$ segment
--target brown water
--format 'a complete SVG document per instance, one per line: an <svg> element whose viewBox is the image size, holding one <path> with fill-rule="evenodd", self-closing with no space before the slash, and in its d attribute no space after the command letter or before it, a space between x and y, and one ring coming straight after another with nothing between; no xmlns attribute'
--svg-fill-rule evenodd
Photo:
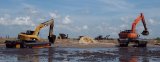
<svg viewBox="0 0 160 62"><path fill-rule="evenodd" d="M112 48L52 48L34 49L12 49L0 48L0 62L160 62L160 48L158 47L139 48L131 47L123 48L116 47Z"/></svg>

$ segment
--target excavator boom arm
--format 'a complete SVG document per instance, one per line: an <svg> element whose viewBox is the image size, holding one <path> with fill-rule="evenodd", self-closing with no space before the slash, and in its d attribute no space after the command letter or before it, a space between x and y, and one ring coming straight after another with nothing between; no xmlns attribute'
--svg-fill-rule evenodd
<svg viewBox="0 0 160 62"><path fill-rule="evenodd" d="M50 25L49 34L49 35L53 34L53 24L54 20L52 19L50 20L40 24L41 25L37 26L33 34L34 35L38 35L38 34L42 28L44 28L46 26Z"/></svg>
<svg viewBox="0 0 160 62"><path fill-rule="evenodd" d="M144 31L145 29L147 32L148 28L147 30L145 19L142 13L141 12L142 22L144 27Z"/></svg>
<svg viewBox="0 0 160 62"><path fill-rule="evenodd" d="M148 35L149 33L146 26L146 23L144 18L143 13L140 14L140 16L137 17L134 22L132 23L132 29L130 30L134 33L136 32L136 29L135 28L136 28L136 26L139 23L139 21L141 21L141 19L144 27L144 31L143 32L145 31L146 33L143 33ZM147 33L148 33L148 34Z"/></svg>
<svg viewBox="0 0 160 62"><path fill-rule="evenodd" d="M54 20L52 19L53 20L50 25L49 34L49 36L52 36L53 34L53 30L54 24Z"/></svg>

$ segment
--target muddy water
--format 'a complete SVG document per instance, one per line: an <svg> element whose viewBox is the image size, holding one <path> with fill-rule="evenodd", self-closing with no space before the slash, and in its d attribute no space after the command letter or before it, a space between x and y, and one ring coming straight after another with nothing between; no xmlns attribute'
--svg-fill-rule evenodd
<svg viewBox="0 0 160 62"><path fill-rule="evenodd" d="M12 49L0 48L0 62L160 62L160 48L156 47L142 48L137 48L133 47L123 48L115 47L113 48L53 48L35 49Z"/></svg>

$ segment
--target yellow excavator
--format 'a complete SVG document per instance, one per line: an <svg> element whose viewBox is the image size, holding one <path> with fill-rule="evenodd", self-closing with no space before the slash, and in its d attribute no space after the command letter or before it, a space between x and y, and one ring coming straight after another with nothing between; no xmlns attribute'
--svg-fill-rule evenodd
<svg viewBox="0 0 160 62"><path fill-rule="evenodd" d="M51 19L51 20L44 22L38 25L34 31L28 30L27 29L26 33L22 32L19 34L18 35L18 40L6 40L5 43L7 48L41 48L50 47L52 42L53 44L56 38L55 34L54 36L53 34L54 20L55 19ZM40 30L45 27L48 27L46 26L50 26L49 31L48 40L50 41L48 42L41 41L41 40L38 35L39 35Z"/></svg>

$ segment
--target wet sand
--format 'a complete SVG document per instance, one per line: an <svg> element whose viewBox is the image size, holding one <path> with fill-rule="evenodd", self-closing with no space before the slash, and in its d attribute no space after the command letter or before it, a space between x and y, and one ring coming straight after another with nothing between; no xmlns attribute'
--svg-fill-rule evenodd
<svg viewBox="0 0 160 62"><path fill-rule="evenodd" d="M54 47L66 47L79 48L98 48L111 47L116 47L120 46L118 45L118 41L116 40L96 40L96 43L86 43L88 44L84 43L79 43L79 41L78 40L74 40L64 39L62 40L56 40L55 44L54 42ZM159 45L155 45L154 40L149 40L148 45L147 43L147 47L159 47ZM133 47L133 44L131 43L130 42L129 47Z"/></svg>
<svg viewBox="0 0 160 62"><path fill-rule="evenodd" d="M96 40L96 43L80 43L79 40L71 39L57 39L53 45L52 43L52 47L59 47L72 48L98 48L111 47L118 47L118 42L115 38L115 40ZM155 45L155 44L154 40L149 40L148 45L147 43L147 47L159 47L160 45ZM5 47L5 44L1 42L0 45L0 47ZM133 47L133 44L131 43L130 42L129 47Z"/></svg>
<svg viewBox="0 0 160 62"><path fill-rule="evenodd" d="M79 48L90 48L103 47L113 47L117 45L115 40L113 40L107 41L109 40L105 41L96 41L96 43L79 43L79 41L77 40L69 40L65 39L67 40L57 40L54 45L54 47L66 47Z"/></svg>

